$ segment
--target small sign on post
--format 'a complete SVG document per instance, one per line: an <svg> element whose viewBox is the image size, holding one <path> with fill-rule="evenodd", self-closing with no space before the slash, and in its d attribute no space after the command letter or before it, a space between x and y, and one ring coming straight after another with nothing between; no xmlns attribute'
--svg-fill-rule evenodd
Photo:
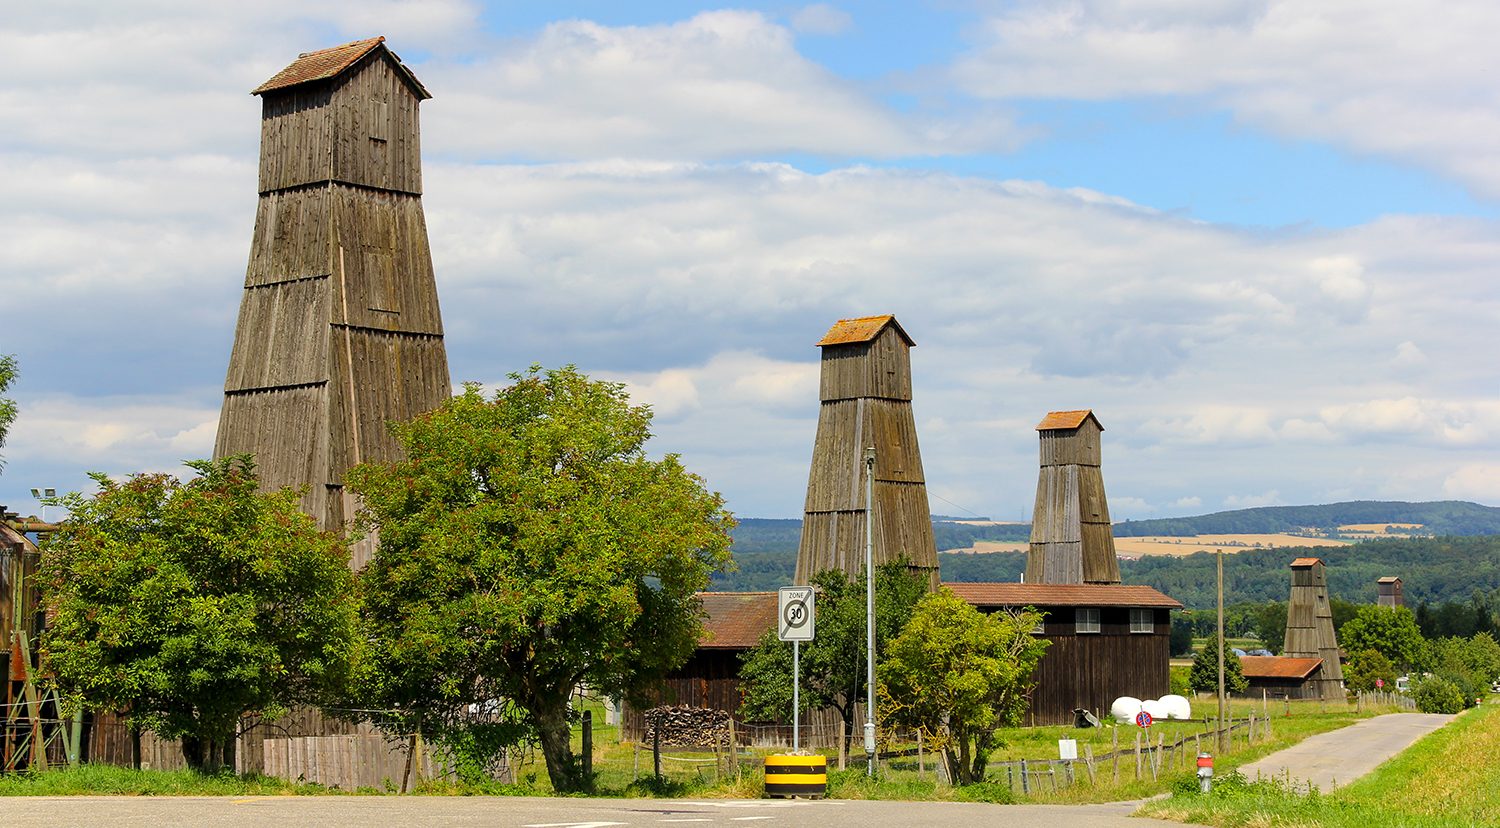
<svg viewBox="0 0 1500 828"><path fill-rule="evenodd" d="M800 643L813 640L815 625L814 600L815 593L813 587L783 587L778 590L778 636L780 640L792 642L794 658L793 671L793 753L800 753Z"/></svg>
<svg viewBox="0 0 1500 828"><path fill-rule="evenodd" d="M781 641L811 641L814 637L815 620L814 615L814 589L810 587L784 587L778 590L778 635Z"/></svg>
<svg viewBox="0 0 1500 828"><path fill-rule="evenodd" d="M1154 722L1152 715L1149 712L1142 710L1135 716L1135 722L1139 727L1148 728L1152 726Z"/></svg>
<svg viewBox="0 0 1500 828"><path fill-rule="evenodd" d="M1060 760L1069 761L1076 760L1078 756L1077 749L1077 742L1073 739L1060 739L1058 742Z"/></svg>

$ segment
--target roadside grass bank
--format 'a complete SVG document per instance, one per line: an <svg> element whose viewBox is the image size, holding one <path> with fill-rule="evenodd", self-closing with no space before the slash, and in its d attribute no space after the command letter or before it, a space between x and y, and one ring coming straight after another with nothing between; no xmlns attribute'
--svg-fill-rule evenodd
<svg viewBox="0 0 1500 828"><path fill-rule="evenodd" d="M1212 732L1200 721L1163 721L1147 730L1121 725L1084 729L1060 726L1005 729L1000 735L1004 744L993 753L986 783L956 788L937 780L937 757L928 749L919 763L914 745L898 745L912 754L883 760L877 778L866 777L863 753L853 753L847 770L838 771L836 754L829 750L829 799L1067 803L1107 802L1143 798L1170 791L1175 781L1192 778L1195 733L1204 749L1217 753ZM773 749L742 750L733 765L726 755L663 747L661 780L656 779L651 748L621 741L617 726L598 724L593 729L593 765L597 796L643 798L760 798L764 791L763 761ZM32 774L0 775L0 795L260 796L264 795L395 794L400 780L352 791L261 776L203 775L188 771L133 770L96 764ZM1271 737L1248 741L1242 730L1234 735L1231 752L1216 758L1220 774L1307 738L1392 709L1356 710L1356 706L1312 701L1281 705L1231 699L1230 714L1239 721L1253 713L1263 722L1269 712ZM415 795L555 796L538 755L530 754L513 766L514 781L427 779L416 783ZM1028 792L1022 790L1015 767L1005 768L1000 763L1057 757L1059 739L1075 739L1080 759L1070 768L1073 784L1067 785L1067 770L1055 766L1032 773ZM1134 752L1137 733L1144 746L1187 739L1181 750L1169 754L1154 775L1147 755L1138 767ZM1200 715L1212 709L1212 700L1197 700L1193 709ZM1082 758L1090 752L1096 758L1092 781ZM574 732L575 750L582 749L581 727ZM1118 748L1119 759L1105 758ZM605 718L595 710L595 723Z"/></svg>
<svg viewBox="0 0 1500 828"><path fill-rule="evenodd" d="M0 774L0 796L64 796L87 795L150 796L256 796L323 795L346 793L319 785L293 782L259 775L238 776L227 773L212 775L189 771L138 770L107 765L84 765L72 768L63 768L34 773ZM382 793L374 790L363 790L358 793Z"/></svg>
<svg viewBox="0 0 1500 828"><path fill-rule="evenodd" d="M1213 792L1205 797L1191 784L1179 784L1170 799L1145 804L1137 815L1231 828L1251 828L1255 826L1314 826L1330 828L1362 828L1376 824L1385 828L1447 828L1500 825L1500 705L1490 703L1468 711L1451 724L1427 736L1362 779L1331 793L1301 793L1272 780L1252 782L1236 774L1216 782Z"/></svg>

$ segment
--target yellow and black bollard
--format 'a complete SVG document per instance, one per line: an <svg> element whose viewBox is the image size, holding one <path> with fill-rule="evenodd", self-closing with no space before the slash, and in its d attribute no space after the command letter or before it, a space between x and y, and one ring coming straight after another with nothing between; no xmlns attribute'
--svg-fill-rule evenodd
<svg viewBox="0 0 1500 828"><path fill-rule="evenodd" d="M810 755L776 754L765 758L765 792L767 796L787 798L801 797L822 798L827 794L827 757L818 754Z"/></svg>

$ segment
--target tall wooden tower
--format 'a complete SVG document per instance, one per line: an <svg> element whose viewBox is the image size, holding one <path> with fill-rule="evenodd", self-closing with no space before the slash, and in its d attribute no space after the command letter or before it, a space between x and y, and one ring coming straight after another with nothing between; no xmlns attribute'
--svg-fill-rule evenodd
<svg viewBox="0 0 1500 828"><path fill-rule="evenodd" d="M1317 685L1309 694L1327 700L1344 700L1345 694L1338 647L1327 587L1325 566L1319 558L1296 558L1291 564L1291 588L1283 655L1288 657L1321 658L1323 663L1315 678L1308 683Z"/></svg>
<svg viewBox="0 0 1500 828"><path fill-rule="evenodd" d="M431 95L378 37L305 54L253 91L263 102L258 210L214 453L216 457L252 452L266 486L307 486L302 507L326 528L340 528L355 508L343 489L343 473L358 462L395 460L400 452L385 425L438 407L452 394L422 204L418 106ZM354 567L362 567L372 551L368 542L355 551Z"/></svg>
<svg viewBox="0 0 1500 828"><path fill-rule="evenodd" d="M866 449L874 447L873 490L873 559L876 566L904 557L927 576L932 589L938 585L938 563L913 414L909 349L915 344L892 315L839 320L821 341L821 405L810 472L795 581L803 585L816 573L835 567L853 575L863 570L865 554Z"/></svg>
<svg viewBox="0 0 1500 828"><path fill-rule="evenodd" d="M1052 411L1036 426L1040 439L1040 469L1025 577L1027 583L1069 584L1086 583L1113 584L1121 582L1101 470L1101 434L1104 429L1090 410Z"/></svg>

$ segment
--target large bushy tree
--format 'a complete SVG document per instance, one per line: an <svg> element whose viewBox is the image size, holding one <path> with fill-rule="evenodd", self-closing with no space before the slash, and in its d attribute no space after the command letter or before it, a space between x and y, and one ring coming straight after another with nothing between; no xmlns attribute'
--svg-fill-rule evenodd
<svg viewBox="0 0 1500 828"><path fill-rule="evenodd" d="M13 400L4 396L19 373L17 363L13 356L0 354L0 448L4 447L10 428L17 414L17 406ZM3 455L0 455L0 471L4 467Z"/></svg>
<svg viewBox="0 0 1500 828"><path fill-rule="evenodd" d="M813 577L810 584L817 588L815 638L801 646L801 702L803 711L831 706L837 710L845 726L845 736L840 745L840 764L847 761L849 741L853 738L856 706L866 699L867 597L863 571L856 579L839 570L828 570ZM740 713L751 720L788 720L792 706L792 644L780 641L774 630L768 631L756 647L744 653L741 676L744 695ZM926 578L912 571L904 560L876 567L875 625L877 661L887 642L898 634L911 615L913 607L926 592Z"/></svg>
<svg viewBox="0 0 1500 828"><path fill-rule="evenodd" d="M1376 650L1367 649L1352 653L1343 667L1344 682L1347 689L1353 692L1367 692L1383 688L1387 692L1394 692L1397 675L1395 668L1386 657ZM1377 689L1377 681L1383 684Z"/></svg>
<svg viewBox="0 0 1500 828"><path fill-rule="evenodd" d="M350 471L347 484L364 499L363 524L379 532L379 549L362 576L364 633L371 647L359 680L365 707L394 709L398 716L376 719L382 727L452 737L473 732L475 713L494 716L502 742L533 736L539 741L554 789L574 792L590 785L570 747L569 695L579 686L644 703L665 674L691 655L702 627L696 595L729 560L730 516L715 495L673 455L653 460L645 452L651 418L648 407L632 406L621 384L593 381L571 367L544 371L536 366L488 399L475 384L437 410L392 428L407 458L394 466L366 465Z"/></svg>
<svg viewBox="0 0 1500 828"><path fill-rule="evenodd" d="M960 785L983 781L989 754L997 744L996 729L1019 723L1028 705L1032 672L1050 642L1031 633L1042 616L1034 610L982 613L945 587L922 598L904 629L889 645L884 659L877 668L882 718L887 725L921 731L924 739L942 752L953 779Z"/></svg>
<svg viewBox="0 0 1500 828"><path fill-rule="evenodd" d="M51 618L43 638L44 655L61 683L94 707L123 710L133 724L168 738L180 737L188 765L209 771L233 763L234 736L244 714L277 716L293 705L326 702L343 688L355 640L356 596L344 538L321 530L298 508L298 495L289 489L262 494L249 457L188 463L199 474L185 482L164 474L140 474L121 482L96 473L99 492L91 498L73 494L61 499L71 517L43 546L42 573Z"/></svg>
<svg viewBox="0 0 1500 828"><path fill-rule="evenodd" d="M1361 606L1354 618L1343 624L1338 633L1339 642L1347 652L1358 652L1369 649L1379 652L1393 664L1404 669L1423 666L1427 660L1427 644L1411 610L1405 607L1390 607L1375 605Z"/></svg>

